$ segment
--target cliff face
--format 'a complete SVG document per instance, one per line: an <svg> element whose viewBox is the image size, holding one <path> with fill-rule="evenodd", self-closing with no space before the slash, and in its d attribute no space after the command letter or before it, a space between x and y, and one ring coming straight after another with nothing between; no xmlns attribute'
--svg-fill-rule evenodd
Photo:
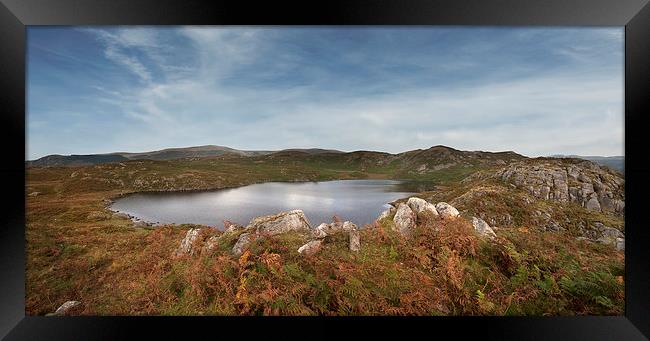
<svg viewBox="0 0 650 341"><path fill-rule="evenodd" d="M573 159L530 159L511 164L496 173L501 180L512 184L518 188L526 191L538 199L551 200L562 202L574 202L590 210L623 215L625 204L624 185L625 181L621 174L588 161Z"/></svg>

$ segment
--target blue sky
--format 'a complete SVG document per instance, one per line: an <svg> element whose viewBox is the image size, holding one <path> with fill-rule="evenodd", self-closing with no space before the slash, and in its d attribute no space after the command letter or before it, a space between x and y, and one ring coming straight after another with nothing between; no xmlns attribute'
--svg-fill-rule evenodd
<svg viewBox="0 0 650 341"><path fill-rule="evenodd" d="M530 156L558 154L602 155L623 155L623 28L425 27L156 27L136 26L38 27L28 27L27 74L27 160L50 154L87 154L120 151L145 151L165 148L213 144L248 150L269 150L313 147L344 150L380 150L394 153L442 144L464 150L513 151Z"/></svg>

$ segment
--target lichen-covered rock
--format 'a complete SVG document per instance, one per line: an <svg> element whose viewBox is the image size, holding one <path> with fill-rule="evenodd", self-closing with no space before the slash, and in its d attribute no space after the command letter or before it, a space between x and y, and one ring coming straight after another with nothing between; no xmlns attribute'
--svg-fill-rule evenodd
<svg viewBox="0 0 650 341"><path fill-rule="evenodd" d="M347 232L349 232L353 230L356 230L357 228L356 224L353 223L349 221L345 221L342 225L342 231Z"/></svg>
<svg viewBox="0 0 650 341"><path fill-rule="evenodd" d="M625 249L625 239L623 238L618 238L616 239L616 243L615 245L616 249L620 251L624 251Z"/></svg>
<svg viewBox="0 0 650 341"><path fill-rule="evenodd" d="M474 228L480 236L485 237L492 239L496 238L496 235L492 228L484 221L480 218L472 217L472 224Z"/></svg>
<svg viewBox="0 0 650 341"><path fill-rule="evenodd" d="M307 256L311 256L315 254L321 249L322 241L323 240L314 240L305 244L298 249L299 253Z"/></svg>
<svg viewBox="0 0 650 341"><path fill-rule="evenodd" d="M240 231L245 229L245 227L241 225L226 220L225 222L224 220L224 233L232 233Z"/></svg>
<svg viewBox="0 0 650 341"><path fill-rule="evenodd" d="M223 235L219 235L221 236L212 236L207 239L202 249L203 254L204 253L210 253L215 250L218 245L218 243L220 239Z"/></svg>
<svg viewBox="0 0 650 341"><path fill-rule="evenodd" d="M329 224L322 223L317 227L311 230L311 234L313 238L317 238L318 239L327 237L328 233L324 230L328 229L329 225Z"/></svg>
<svg viewBox="0 0 650 341"><path fill-rule="evenodd" d="M404 236L410 236L412 232L416 225L416 215L407 204L400 203L393 219L395 229Z"/></svg>
<svg viewBox="0 0 650 341"><path fill-rule="evenodd" d="M198 239L200 232L201 228L191 228L186 234L181 243L179 247L175 252L175 256L190 255L190 256L196 254L193 246L195 241Z"/></svg>
<svg viewBox="0 0 650 341"><path fill-rule="evenodd" d="M459 211L454 207L447 203L443 202L440 202L435 205L435 207L440 217L444 219L454 219L459 216Z"/></svg>
<svg viewBox="0 0 650 341"><path fill-rule="evenodd" d="M538 199L577 203L590 210L623 214L624 208L624 179L620 173L586 160L570 159L539 158L525 160L511 164L496 173L498 178L528 192Z"/></svg>
<svg viewBox="0 0 650 341"><path fill-rule="evenodd" d="M255 237L256 236L252 233L242 233L233 247L232 250L233 255L238 256L240 256L249 246L254 239Z"/></svg>
<svg viewBox="0 0 650 341"><path fill-rule="evenodd" d="M336 221L329 224L323 223L311 231L312 236L316 238L323 238L327 236L327 235L331 235L340 232L348 232L354 229L357 229L357 226L353 223L349 221L341 222Z"/></svg>
<svg viewBox="0 0 650 341"><path fill-rule="evenodd" d="M48 314L50 316L61 316L66 314L67 312L81 304L81 302L77 301L68 301L64 303L58 308L56 310L54 313Z"/></svg>
<svg viewBox="0 0 650 341"><path fill-rule="evenodd" d="M258 217L252 220L246 228L248 230L254 230L256 233L270 236L288 232L291 231L300 231L309 232L311 226L304 213L302 210L294 210L287 212L283 212L273 215Z"/></svg>
<svg viewBox="0 0 650 341"><path fill-rule="evenodd" d="M586 202L585 207L590 210L599 211L601 211L601 207L599 202L597 198L595 197L596 196L592 197Z"/></svg>
<svg viewBox="0 0 650 341"><path fill-rule="evenodd" d="M407 204L412 210L414 212L419 216L423 214L428 214L435 217L439 215L436 209L435 205L432 204L423 199L415 197L408 198Z"/></svg>
<svg viewBox="0 0 650 341"><path fill-rule="evenodd" d="M349 232L349 247L350 251L357 252L360 250L360 232L356 229L354 229Z"/></svg>

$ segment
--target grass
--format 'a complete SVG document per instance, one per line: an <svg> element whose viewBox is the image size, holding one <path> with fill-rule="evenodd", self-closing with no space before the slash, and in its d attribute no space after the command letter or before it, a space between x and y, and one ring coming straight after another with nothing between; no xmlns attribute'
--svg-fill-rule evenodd
<svg viewBox="0 0 650 341"><path fill-rule="evenodd" d="M487 194L462 196L477 187L478 182L458 182L465 176L485 167L474 164L420 174L405 173L398 163L377 164L381 157L371 155L370 160L348 156L326 156L259 158L218 157L177 161L135 161L86 167L30 168L27 172L27 193L40 192L27 198L27 253L26 314L43 315L53 311L65 301L78 300L83 302L78 314L87 315L547 315L622 314L624 310L624 255L608 246L577 240L572 233L546 233L534 231L533 210L552 210L555 220L568 218L597 221L622 229L623 219L545 202L526 204L522 193L489 181L480 182ZM492 243L479 238L465 218L450 222L423 218L411 239L403 239L392 230L390 218L361 230L361 251L349 252L347 236L343 234L327 237L322 250L312 257L304 257L296 252L305 241L305 236L291 233L257 241L238 259L229 254L238 234L223 237L212 254L174 258L172 254L191 225L164 226L153 229L134 228L130 220L115 218L105 207L105 200L130 192L223 188L267 181L329 180L349 178L409 178L437 184L436 191L419 193L433 202L459 200L455 204L467 218L480 212L497 216L506 212L512 216L511 224L497 230L498 238ZM210 231L202 235L203 240L220 232Z"/></svg>

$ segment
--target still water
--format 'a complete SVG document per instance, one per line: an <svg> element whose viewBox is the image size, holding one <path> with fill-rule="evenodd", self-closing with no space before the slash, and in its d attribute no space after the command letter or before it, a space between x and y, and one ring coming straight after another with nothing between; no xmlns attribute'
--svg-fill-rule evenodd
<svg viewBox="0 0 650 341"><path fill-rule="evenodd" d="M148 222L170 224L190 223L208 225L223 228L223 221L227 220L244 225L255 217L296 209L302 209L313 226L326 222L330 222L335 214L343 220L349 220L360 226L371 223L384 210L388 207L387 203L410 195L409 189L403 182L394 180L340 180L336 181L291 183L281 182L271 182L235 188L201 192L173 192L132 194L116 200L111 206L112 210L126 213Z"/></svg>

